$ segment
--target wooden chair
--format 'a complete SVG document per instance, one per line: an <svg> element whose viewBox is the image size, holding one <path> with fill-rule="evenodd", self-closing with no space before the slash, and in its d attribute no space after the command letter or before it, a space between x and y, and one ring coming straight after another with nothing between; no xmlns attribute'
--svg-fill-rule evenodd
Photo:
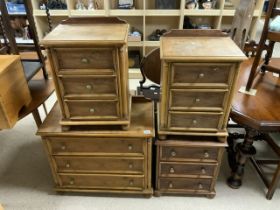
<svg viewBox="0 0 280 210"><path fill-rule="evenodd" d="M243 50L248 37L249 30L252 22L254 10L256 2L256 0L242 0L236 9L231 28L230 32L230 36L237 45Z"/></svg>
<svg viewBox="0 0 280 210"><path fill-rule="evenodd" d="M48 74L46 69L45 58L42 53L41 49L37 35L35 24L33 17L31 1L27 0L24 0L24 4L26 11L26 17L28 21L29 25L28 27L30 35L33 40L33 46L23 46L20 44L16 43L16 40L14 36L14 31L10 24L10 16L8 13L6 6L5 1L1 1L0 4L1 17L0 20L0 28L4 38L4 42L1 46L0 51L2 53L16 54L20 54L19 48L23 49L34 49L37 54L38 59L22 59L22 62L26 79L28 82L32 98L32 102L30 103L28 107L24 107L19 114L19 119L24 117L31 113L32 113L37 126L39 126L42 122L41 118L38 111L38 107L42 104L47 115L47 111L44 103L48 98L54 91L54 87L52 81L48 80ZM42 73L38 71L42 70ZM35 77L36 74L36 79L34 79Z"/></svg>
<svg viewBox="0 0 280 210"><path fill-rule="evenodd" d="M267 70L268 71L280 74L280 68L277 68L273 66L269 65L271 57L272 57L274 46L276 42L280 42L280 31L271 31L270 28L270 22L271 18L275 18L275 17L280 15L280 9L275 7L277 4L277 0L270 0L267 12L261 37L260 41L258 45L256 56L249 77L248 81L246 85L246 91L250 91L251 87L252 87L253 81L256 76L257 71L258 67L260 67L260 71L264 74ZM261 65L259 65L263 51L267 51L264 61ZM268 45L265 43L268 42Z"/></svg>
<svg viewBox="0 0 280 210"><path fill-rule="evenodd" d="M48 74L45 65L45 58L42 53L39 43L39 40L37 35L36 28L33 16L33 10L32 6L31 1L27 0L24 0L24 4L26 11L26 17L29 24L28 27L29 32L31 37L33 41L34 48L37 54L38 58L39 59L32 59L22 60L22 62L27 80L28 82L40 69L41 71L42 68L45 79L49 78L48 77ZM5 1L1 1L0 3L1 19L1 26L3 34L4 42L6 45L7 51L11 54L19 54L19 50L20 44L17 44L15 39L14 32L14 31L10 24L10 16L8 13ZM24 47L28 48L28 46Z"/></svg>

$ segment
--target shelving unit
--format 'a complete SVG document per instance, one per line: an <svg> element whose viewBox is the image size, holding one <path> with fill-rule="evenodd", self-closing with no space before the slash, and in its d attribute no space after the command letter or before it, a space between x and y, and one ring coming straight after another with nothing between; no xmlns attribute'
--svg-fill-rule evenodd
<svg viewBox="0 0 280 210"><path fill-rule="evenodd" d="M129 42L129 49L139 49L142 56L146 54L153 49L160 46L158 41L150 41L148 38L151 33L157 29L183 29L184 17L188 16L193 23L210 25L214 29L228 29L230 28L235 11L236 6L238 5L240 0L231 0L234 6L233 10L224 8L225 2L227 0L217 0L216 8L207 10L198 9L194 10L185 9L185 0L177 0L177 9L162 9L160 10L155 8L155 0L135 0L135 9L129 10L117 8L117 0L95 0L98 2L99 8L93 11L85 10L80 11L75 9L76 0L65 0L67 4L67 10L50 10L50 12L54 26L67 17L80 17L103 16L118 16L122 19L126 20L130 25L132 27L139 31L143 34L141 42ZM45 11L39 10L39 0L32 0L34 11L35 20L37 25L40 40L48 30ZM256 26L260 17L261 17L263 5L265 0L257 0L254 15L253 21L250 32L251 39L254 39L256 31ZM88 0L81 0L86 4Z"/></svg>

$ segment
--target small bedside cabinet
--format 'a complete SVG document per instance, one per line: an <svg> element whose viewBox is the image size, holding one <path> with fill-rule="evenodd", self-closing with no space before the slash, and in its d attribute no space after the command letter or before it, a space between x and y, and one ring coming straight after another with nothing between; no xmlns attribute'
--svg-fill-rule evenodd
<svg viewBox="0 0 280 210"><path fill-rule="evenodd" d="M128 49L127 44L128 28L128 24L116 18L103 18L71 18L63 22L59 25L42 40L41 44L47 48L49 59L52 67L52 71L59 103L62 111L62 118L60 123L67 130L67 126L84 125L121 125L125 128L129 127L130 100L128 85Z"/></svg>
<svg viewBox="0 0 280 210"><path fill-rule="evenodd" d="M162 64L161 95L159 117L159 139L165 139L167 135L184 135L207 136L227 136L226 129L234 90L239 69L239 64L246 59L244 54L230 38L217 30L175 30L168 33L161 38L161 56ZM222 142L226 138L220 138Z"/></svg>
<svg viewBox="0 0 280 210"><path fill-rule="evenodd" d="M181 195L204 196L212 198L216 195L215 188L216 181L218 176L224 149L227 144L221 142L215 137L208 137L188 136L183 138L177 137L173 138L173 137L165 141L160 140L156 141L157 153L156 178L155 196L166 195ZM225 141L226 137L222 140Z"/></svg>

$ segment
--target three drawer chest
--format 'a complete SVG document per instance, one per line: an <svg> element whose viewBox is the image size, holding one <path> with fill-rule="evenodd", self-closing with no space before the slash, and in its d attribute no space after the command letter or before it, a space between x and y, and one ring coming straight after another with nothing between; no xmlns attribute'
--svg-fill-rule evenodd
<svg viewBox="0 0 280 210"><path fill-rule="evenodd" d="M42 40L41 44L47 48L48 56L52 69L52 73L59 104L62 112L62 118L60 123L66 131L70 126L81 125L120 125L124 128L128 128L131 102L129 95L128 78L128 49L127 45L128 27L127 23L116 18L96 18L92 19L80 18L70 18L60 24Z"/></svg>
<svg viewBox="0 0 280 210"><path fill-rule="evenodd" d="M141 195L149 197L153 195L151 176L152 166L152 139L155 135L153 113L153 103L141 97L132 97L131 123L130 127L124 131L113 126L91 130L86 128L82 129L72 129L68 131L64 131L59 123L61 116L58 104L56 104L38 131L38 134L42 137L51 168L55 183L55 190L64 192L89 192L113 194L130 194Z"/></svg>

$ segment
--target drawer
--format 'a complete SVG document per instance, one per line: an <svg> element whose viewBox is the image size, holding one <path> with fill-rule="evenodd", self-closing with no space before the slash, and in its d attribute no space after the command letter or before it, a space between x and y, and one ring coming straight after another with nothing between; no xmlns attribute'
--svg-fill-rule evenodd
<svg viewBox="0 0 280 210"><path fill-rule="evenodd" d="M232 65L228 64L215 64L211 63L207 64L191 64L179 63L177 64L173 64L172 66L171 85L174 86L179 86L190 85L194 86L198 85L198 86L202 85L220 86L222 85L227 86L230 82L231 78L231 71Z"/></svg>
<svg viewBox="0 0 280 210"><path fill-rule="evenodd" d="M71 119L78 120L87 120L91 119L98 120L116 120L119 116L119 108L118 101L100 100L101 101L95 100L65 100L65 103L68 109L69 113L69 115L67 112L66 116Z"/></svg>
<svg viewBox="0 0 280 210"><path fill-rule="evenodd" d="M144 174L144 159L140 157L139 158L115 157L75 157L67 156L69 157L59 156L53 156L59 173L63 172L82 173L107 173L130 174Z"/></svg>
<svg viewBox="0 0 280 210"><path fill-rule="evenodd" d="M102 138L88 138L82 137L84 138L63 137L65 138L59 137L48 138L48 140L51 154L56 155L89 155L102 156L103 155L121 156L127 155L132 156L143 156L144 150L145 139L134 139Z"/></svg>
<svg viewBox="0 0 280 210"><path fill-rule="evenodd" d="M186 163L159 163L160 176L162 177L166 177L179 176L181 177L190 175L200 177L200 176L204 176L213 177L217 165L213 164L204 164Z"/></svg>
<svg viewBox="0 0 280 210"><path fill-rule="evenodd" d="M194 147L172 146L164 146L160 147L160 159L164 161L190 161L217 162L218 160L218 156L219 150L218 148L214 148L208 147L210 148L204 147Z"/></svg>
<svg viewBox="0 0 280 210"><path fill-rule="evenodd" d="M61 181L62 187L73 188L81 188L86 189L90 188L99 189L104 189L135 190L140 190L144 189L144 177L139 175L108 175L104 174L100 175L88 175L66 174L59 174L59 177Z"/></svg>
<svg viewBox="0 0 280 210"><path fill-rule="evenodd" d="M224 106L226 97L228 94L227 95L227 90L221 90L199 89L195 89L197 90L192 89L188 90L188 89L183 90L177 89L172 89L170 92L170 103L169 105L170 109L176 111L176 110L180 111L189 110L202 110L219 111L223 111Z"/></svg>
<svg viewBox="0 0 280 210"><path fill-rule="evenodd" d="M113 48L70 48L72 49L66 48L57 48L55 49L54 50L54 56L56 60L58 67L59 70L64 70L87 69L115 69L114 58L114 54L116 54L116 50Z"/></svg>
<svg viewBox="0 0 280 210"><path fill-rule="evenodd" d="M172 130L177 130L198 131L207 131L212 132L216 131L220 129L222 120L223 120L223 114L221 113L191 112L175 112L171 111L170 113L169 111L168 122L168 128Z"/></svg>
<svg viewBox="0 0 280 210"><path fill-rule="evenodd" d="M199 190L204 191L210 191L211 189L212 179L197 179L179 178L160 178L159 181L159 190L167 190L171 191L176 190L186 190L186 191L190 190L194 190L199 191Z"/></svg>
<svg viewBox="0 0 280 210"><path fill-rule="evenodd" d="M63 76L59 78L62 83L63 91L65 97L81 97L85 96L92 97L105 96L109 96L116 97L117 95L117 86L116 77L114 76L85 76L81 77L77 76Z"/></svg>

